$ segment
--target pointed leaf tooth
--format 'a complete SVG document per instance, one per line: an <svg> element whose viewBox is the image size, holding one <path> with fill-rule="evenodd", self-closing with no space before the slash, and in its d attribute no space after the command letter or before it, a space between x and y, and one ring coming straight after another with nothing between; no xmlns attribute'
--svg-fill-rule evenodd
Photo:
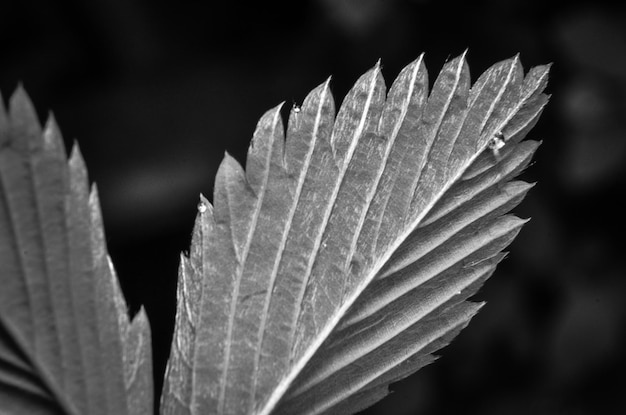
<svg viewBox="0 0 626 415"><path fill-rule="evenodd" d="M475 83L470 92L470 103L468 112L462 127L455 138L454 145L446 162L447 166L447 172L446 181L454 180L458 173L459 169L465 167L476 156L476 152L485 147L493 135L501 129L500 125L512 110L512 101L518 100L523 74L517 59L511 59L494 65L482 75L477 82L479 89Z"/></svg>
<svg viewBox="0 0 626 415"><path fill-rule="evenodd" d="M489 223L476 226L477 230L471 229L448 241L422 258L396 271L387 278L393 278L393 284L386 282L386 278L375 281L362 295L369 300L359 303L361 308L356 308L350 313L349 324L362 320L372 315L411 290L415 289L435 275L446 271L449 267L458 266L463 261L471 263L474 257L486 251L485 256L489 257L494 255L508 245L517 234L525 221L513 216L505 216ZM442 252L447 252L448 256L441 256Z"/></svg>
<svg viewBox="0 0 626 415"><path fill-rule="evenodd" d="M216 222L230 233L232 241L232 247L236 256L236 262L241 261L242 253L240 247L245 245L245 241L248 236L250 217L253 211L253 205L248 198L243 196L250 192L246 187L247 185L243 169L239 163L233 157L226 153L217 173L214 192L215 218Z"/></svg>
<svg viewBox="0 0 626 415"><path fill-rule="evenodd" d="M451 342L478 312L485 303L477 303L461 302L446 310L445 316L431 317L418 327L413 327L414 337L423 333L424 337L431 341L426 345L421 347L410 341L406 341L405 348L399 348L389 360L393 361L397 364L385 372L381 371L377 378L369 383L364 390L398 381L412 374L423 367L437 360L438 356L434 354ZM431 332L435 325L442 325L446 324L448 328L436 334ZM415 353L404 360L405 356L413 352ZM374 360L372 355L368 360ZM429 330L432 334L428 335ZM443 320L444 324L439 322Z"/></svg>
<svg viewBox="0 0 626 415"><path fill-rule="evenodd" d="M43 130L43 138L45 153L51 158L61 160L65 163L66 155L64 141L55 118L53 114L50 114Z"/></svg>
<svg viewBox="0 0 626 415"><path fill-rule="evenodd" d="M499 91L499 95L494 101L492 110L481 131L482 135L487 138L487 141L496 134L501 131L518 110L517 105L520 101L524 78L524 74L522 66L519 60L519 55L502 63L502 68L498 67L501 71L501 75L504 79L503 88Z"/></svg>
<svg viewBox="0 0 626 415"><path fill-rule="evenodd" d="M427 98L428 78L423 61L423 53L420 57L403 68L389 89L379 125L379 130L381 134L387 137L393 137L397 135L407 114L410 101L413 100L413 105L419 109L423 105Z"/></svg>
<svg viewBox="0 0 626 415"><path fill-rule="evenodd" d="M435 195L441 191L442 179L446 174L445 163L456 140L457 135L467 114L467 109L470 80L469 68L464 54L445 64L438 76L429 97L428 103L424 110L421 125L418 131L418 137L424 137L424 143L420 146L425 150L420 156L420 163L414 177L413 185L409 188L411 196L410 211L405 220L406 225L414 220L416 216L425 211Z"/></svg>
<svg viewBox="0 0 626 415"><path fill-rule="evenodd" d="M380 68L379 61L375 66L359 78L355 84L348 93L340 108L336 118L331 139L331 143L338 167L345 162L349 162L357 142L368 122L372 121L367 115L373 100L382 98L384 101L385 87Z"/></svg>
<svg viewBox="0 0 626 415"><path fill-rule="evenodd" d="M496 256L473 267L463 267L461 263L423 283L388 305L375 315L371 315L365 319L351 323L343 329L343 333L337 335L334 340L332 336L322 349L320 356L327 356L321 361L312 361L310 367L316 367L309 372L305 370L292 394L296 395L319 384L329 382L329 378L373 351L388 344L395 350L402 344L394 339L398 336L405 336L405 330L424 319L428 320L428 316L435 315L452 304L458 303L471 294L490 276L501 257ZM406 347L411 347L409 341Z"/></svg>
<svg viewBox="0 0 626 415"><path fill-rule="evenodd" d="M510 146L508 151L502 156L502 159L494 163L493 154L485 154L478 157L461 178L463 182L476 183L480 183L481 177L488 176L493 177L497 181L503 181L520 174L528 165L540 143L532 140L526 140L516 145ZM510 169L511 164L515 166L515 169ZM493 183L493 180L488 181Z"/></svg>
<svg viewBox="0 0 626 415"><path fill-rule="evenodd" d="M78 143L74 143L70 154L69 165L69 173L71 190L74 196L81 200L87 201L87 196L89 192L89 185L87 172L83 156Z"/></svg>
<svg viewBox="0 0 626 415"><path fill-rule="evenodd" d="M552 65L552 63L544 65L540 65L532 68L526 76L524 80L524 100L531 100L542 94L547 85L549 75Z"/></svg>
<svg viewBox="0 0 626 415"><path fill-rule="evenodd" d="M326 81L310 92L306 97L300 109L300 113L289 120L287 131L287 137L285 145L285 163L287 171L298 178L307 171L312 155L312 150L318 140L330 143L330 136L335 117L335 104L330 89L330 76ZM304 180L303 175L298 183Z"/></svg>
<svg viewBox="0 0 626 415"><path fill-rule="evenodd" d="M422 292L426 292L432 287L439 287L445 284L452 284L456 281L464 280L467 287L475 283L477 288L489 277L499 263L507 256L496 250L505 247L506 240L496 240L484 249L467 256L450 267L433 276L429 280L425 280L419 270L418 271L399 273L397 278L405 278L411 283L404 285L402 293L397 296L397 300L375 310L368 310L371 294L375 289L375 284L370 291L366 291L360 301L347 313L337 331L327 343L327 347L333 347L342 342L347 342L353 335L361 335L368 330L383 330L376 327L393 324L394 319L385 313L390 310L391 315L402 311L402 307L412 308Z"/></svg>
<svg viewBox="0 0 626 415"><path fill-rule="evenodd" d="M432 210L418 226L423 227L433 222L457 207L462 203L491 188L499 186L518 175L525 169L529 162L537 147L536 142L527 141L513 149L501 160L494 166L486 166L480 163L478 158L473 165L468 168L468 173L462 177L461 181L451 187L445 196L434 206Z"/></svg>
<svg viewBox="0 0 626 415"><path fill-rule="evenodd" d="M443 244L470 228L478 228L483 224L496 218L508 212L513 208L518 205L532 186L524 182L517 181L508 183L500 187L495 188L468 199L463 205L458 199L453 202L460 203L449 213L441 216L426 225L418 227L415 231L415 237L409 237L404 245L399 248L395 257L390 260L381 273L380 278L385 278L400 269L419 260ZM429 236L419 238L420 234Z"/></svg>
<svg viewBox="0 0 626 415"><path fill-rule="evenodd" d="M105 244L106 240L104 232L102 216L98 192L97 185L93 184L90 192L88 201L91 218L91 244L94 260L96 264L100 262L107 262L106 257L107 253Z"/></svg>
<svg viewBox="0 0 626 415"><path fill-rule="evenodd" d="M538 142L529 141L521 143L508 157L502 160L503 165L498 165L498 169L493 169L485 172L479 176L466 181L460 182L453 186L447 193L433 208L431 212L422 222L421 226L426 226L453 210L462 200L469 200L504 181L508 180L517 175L523 170L530 160L538 145ZM389 269L393 268L393 264L398 262L403 250L411 240L409 237L409 240L399 247L397 251L388 262L381 273L386 273Z"/></svg>
<svg viewBox="0 0 626 415"><path fill-rule="evenodd" d="M154 413L153 400L153 384L151 336L150 325L145 310L142 306L138 313L133 319L129 329L123 338L124 354L124 377L127 400L128 413L134 415L150 415Z"/></svg>
<svg viewBox="0 0 626 415"><path fill-rule="evenodd" d="M443 346L466 325L482 305L463 302L448 309L445 313L434 316L412 326L401 332L393 341L373 350L359 360L352 363L342 371L322 382L318 382L312 389L294 391L286 401L299 406L297 413L316 414L328 409L360 391L379 386L378 379L387 375L393 377L399 376L395 368L406 360L417 355L423 356ZM419 342L411 341L418 336L422 340ZM419 363L427 363L428 359Z"/></svg>
<svg viewBox="0 0 626 415"><path fill-rule="evenodd" d="M388 243L393 234L397 233L403 224L410 204L410 194L404 190L412 183L413 178L409 172L413 171L419 161L419 146L415 145L419 123L428 95L428 76L422 56L403 69L392 85L387 98L381 119L381 133L389 139L390 145L382 174L377 184L377 191L369 207L362 230L356 243L357 254L365 258L374 258ZM381 227L390 231L380 233Z"/></svg>
<svg viewBox="0 0 626 415"><path fill-rule="evenodd" d="M41 129L35 108L31 100L20 83L11 97L9 103L9 115L12 133L13 148L25 155L30 150L36 151L41 145Z"/></svg>
<svg viewBox="0 0 626 415"><path fill-rule="evenodd" d="M528 132L534 127L543 111L549 100L549 96L542 94L538 98L528 105L520 108L516 115L511 120L503 130L503 134L506 140L506 144L501 153L506 154L508 147L513 143L518 143L525 138Z"/></svg>
<svg viewBox="0 0 626 415"><path fill-rule="evenodd" d="M282 165L283 159L284 134L282 121L280 112L284 103L282 103L267 112L260 118L258 123L248 150L245 173L248 184L252 187L253 191L257 194L261 191L260 188L265 187L268 175L269 162L272 157L276 157L276 161Z"/></svg>
<svg viewBox="0 0 626 415"><path fill-rule="evenodd" d="M529 130L533 127L547 102L549 97L543 93L543 91L547 83L550 65L546 65L542 67L532 68L524 79L519 101L513 113L501 130L507 145L521 141Z"/></svg>

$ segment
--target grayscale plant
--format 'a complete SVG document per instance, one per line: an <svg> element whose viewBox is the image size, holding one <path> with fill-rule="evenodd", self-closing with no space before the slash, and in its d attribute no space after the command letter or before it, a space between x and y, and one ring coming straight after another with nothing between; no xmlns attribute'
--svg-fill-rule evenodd
<svg viewBox="0 0 626 415"><path fill-rule="evenodd" d="M544 94L549 66L535 67L525 75L517 57L493 65L472 84L464 54L446 63L429 91L429 80L422 56L403 69L387 92L379 64L362 76L351 89L336 115L328 80L313 90L299 107L294 104L285 127L278 105L260 118L243 167L227 153L217 173L212 203L201 195L189 253L180 257L175 329L160 404L161 414L309 414L354 413L382 399L392 384L436 359L433 353L450 342L484 304L468 301L506 255L502 252L526 221L509 214L533 185L513 179L527 166L539 144L533 140L522 141L537 121L549 98ZM8 112L0 107L0 414L150 414L153 410L150 328L143 309L131 321L105 242L97 190L89 186L86 169L78 147L74 145L68 163L59 131L52 116L42 129L24 91L18 88L10 100Z"/></svg>

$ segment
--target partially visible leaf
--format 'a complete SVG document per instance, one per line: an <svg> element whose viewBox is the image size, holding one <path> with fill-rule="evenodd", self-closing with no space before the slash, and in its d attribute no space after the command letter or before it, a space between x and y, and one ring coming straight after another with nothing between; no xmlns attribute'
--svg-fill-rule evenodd
<svg viewBox="0 0 626 415"><path fill-rule="evenodd" d="M86 170L78 147L74 147L68 164L62 139L54 120L50 118L42 132L33 107L21 87L10 100L10 113L0 107L0 414L148 414L153 413L150 329L143 309L130 323L126 305L105 245L97 189L89 190Z"/></svg>
<svg viewBox="0 0 626 415"><path fill-rule="evenodd" d="M530 186L522 182L509 182L529 163L538 143L520 142L535 122L548 99L543 93L549 67L534 68L525 78L517 57L497 64L480 76L470 90L470 76L464 55L445 64L429 94L428 79L422 56L403 70L387 93L378 65L359 79L342 104L336 119L328 81L309 93L300 110L291 112L285 138L278 106L259 120L248 154L245 170L227 154L216 177L213 208L203 197L194 229L190 255L181 259L176 326L162 399L162 413L268 414L272 412L306 414L355 412L385 396L389 384L410 374L434 359L432 353L449 342L469 321L481 305L466 301L492 273L524 221L505 213L521 201ZM487 149L491 140L502 133L506 144L496 154Z"/></svg>

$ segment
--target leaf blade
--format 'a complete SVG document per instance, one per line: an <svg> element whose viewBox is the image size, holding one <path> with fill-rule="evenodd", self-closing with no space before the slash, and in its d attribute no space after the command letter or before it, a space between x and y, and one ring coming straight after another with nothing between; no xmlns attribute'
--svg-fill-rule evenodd
<svg viewBox="0 0 626 415"><path fill-rule="evenodd" d="M291 112L285 140L275 111L267 113L258 124L245 173L239 166L229 194L225 173L217 176L215 198L215 227L207 237L211 248L206 253L208 276L198 283L203 294L196 342L215 345L212 357L207 346L196 347L190 370L201 375L206 365L218 368L223 380L192 392L192 410L231 414L283 412L331 413L358 407L384 395L385 385L406 375L432 360L430 353L448 342L469 320L480 307L465 301L491 274L502 257L501 250L511 242L525 221L504 214L518 204L531 186L510 180L526 166L537 144L519 143L537 119L548 99L542 94L548 68L533 69L525 78L518 57L498 63L484 73L472 87L464 54L445 65L428 95L428 76L421 57L401 71L385 100L385 88L378 64L355 83L335 120L327 83L312 91L299 111ZM419 349L412 349L409 340L427 321L435 321L436 334ZM503 156L492 160L486 147L494 134L506 131ZM207 406L197 397L212 395L217 388L221 395ZM396 363L380 366L372 356L385 356ZM231 217L243 224L245 231L232 232ZM224 294L230 307L210 308ZM277 149L257 159L256 147ZM229 364L219 365L224 353L229 354ZM219 344L225 326L229 335ZM419 300L417 305L411 302L410 292ZM272 124L263 121L273 113ZM272 132L260 131L269 124Z"/></svg>
<svg viewBox="0 0 626 415"><path fill-rule="evenodd" d="M85 166L76 146L67 163L61 135L51 117L42 132L31 102L20 87L10 100L9 115L0 107L0 282L3 288L0 292L0 407L9 409L10 413L148 413L152 411L151 396L152 379L149 343L149 329L143 310L131 324L127 315L126 306L106 250L97 192L89 191ZM124 337L128 329L143 342L136 350L125 348ZM133 379L125 378L124 370L132 362L136 373ZM144 379L141 389L128 393L137 379ZM38 396L37 401L27 402L29 397Z"/></svg>

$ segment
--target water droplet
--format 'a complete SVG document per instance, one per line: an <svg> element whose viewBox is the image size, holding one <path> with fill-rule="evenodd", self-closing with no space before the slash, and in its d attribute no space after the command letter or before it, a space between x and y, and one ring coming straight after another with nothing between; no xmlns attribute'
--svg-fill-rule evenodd
<svg viewBox="0 0 626 415"><path fill-rule="evenodd" d="M489 148L496 159L499 160L500 158L500 149L504 148L505 142L505 138L503 133L502 132L498 132L491 138L488 144L488 148Z"/></svg>
<svg viewBox="0 0 626 415"><path fill-rule="evenodd" d="M294 104L293 105L292 109L295 114L299 114L301 111L301 107L297 106L299 105Z"/></svg>
<svg viewBox="0 0 626 415"><path fill-rule="evenodd" d="M491 139L488 144L488 147L492 150L497 151L504 147L505 143L505 138L502 132L497 132Z"/></svg>
<svg viewBox="0 0 626 415"><path fill-rule="evenodd" d="M197 208L198 212L202 213L206 212L207 208L207 205L203 202L199 202L197 206Z"/></svg>

